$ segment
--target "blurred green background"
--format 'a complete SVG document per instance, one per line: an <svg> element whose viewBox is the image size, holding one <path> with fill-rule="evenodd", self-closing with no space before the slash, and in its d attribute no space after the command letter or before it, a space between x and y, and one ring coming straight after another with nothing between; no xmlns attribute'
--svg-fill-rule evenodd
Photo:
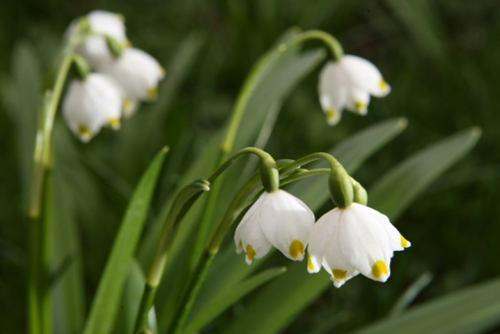
<svg viewBox="0 0 500 334"><path fill-rule="evenodd" d="M96 8L122 13L126 18L128 36L134 45L152 54L166 67L167 77L159 92L165 94L154 104L147 104L116 133L105 130L86 146L76 141L59 119L55 136L60 140L61 164L69 188L79 190L57 199L77 221L81 240L67 240L81 247L86 294L84 300L92 297L129 195L134 185L154 154L166 143L171 149L154 205L157 209L185 169L203 150L205 143L226 121L245 76L259 57L290 27L325 30L338 38L347 53L367 58L377 65L392 88L391 94L382 100L373 99L366 118L345 112L342 122L333 128L327 126L319 105L316 88L320 66L303 80L284 103L266 149L277 158L297 158L310 152L327 150L349 135L375 122L395 117L406 117L409 123L406 130L371 158L354 176L368 189L381 174L415 152L462 129L478 125L484 132L476 148L429 188L398 220L398 228L414 244L408 251L396 255L392 267L394 276L383 286L358 277L339 290L329 289L283 331L288 333L321 332L321 326L339 313L337 331L344 332L358 328L386 315L399 295L424 272L433 273L432 283L415 299L417 304L466 286L498 276L500 272L500 211L499 116L500 94L500 7L495 0L471 1L412 1L268 0L242 1L137 0L119 1L7 0L0 3L0 332L11 333L25 331L26 218L24 214L30 157L36 123L37 94L50 83L61 37L70 20ZM196 51L191 58L183 58L185 69L169 68L180 45L188 40ZM363 305L352 303L350 296L366 295ZM238 314L238 307L225 312L221 321ZM162 121L151 125L151 114ZM305 48L318 48L320 44L310 43ZM141 135L154 129L154 135Z"/></svg>

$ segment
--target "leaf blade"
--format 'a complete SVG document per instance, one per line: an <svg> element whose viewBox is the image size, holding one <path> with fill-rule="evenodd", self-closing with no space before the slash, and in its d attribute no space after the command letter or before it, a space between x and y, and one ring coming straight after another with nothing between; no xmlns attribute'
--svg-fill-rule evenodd
<svg viewBox="0 0 500 334"><path fill-rule="evenodd" d="M99 284L96 296L92 305L90 313L86 323L84 333L90 334L99 333L107 333L111 332L112 328L119 304L121 291L124 285L130 263L143 227L152 195L161 168L168 149L164 148L157 155L141 178L127 209Z"/></svg>
<svg viewBox="0 0 500 334"><path fill-rule="evenodd" d="M396 220L399 216L409 205L427 186L465 154L474 147L481 135L481 130L476 127L463 131L428 147L413 155L404 161L381 177L378 182L371 187L369 191L369 206L373 207L386 215L392 220Z"/></svg>
<svg viewBox="0 0 500 334"><path fill-rule="evenodd" d="M500 294L500 278L492 281L476 285L473 287L466 288L410 309L399 317L394 319L387 319L377 322L370 326L361 329L355 333L361 334L396 333L399 329L408 334L417 333L472 333L481 332L500 322L500 300L498 297Z"/></svg>

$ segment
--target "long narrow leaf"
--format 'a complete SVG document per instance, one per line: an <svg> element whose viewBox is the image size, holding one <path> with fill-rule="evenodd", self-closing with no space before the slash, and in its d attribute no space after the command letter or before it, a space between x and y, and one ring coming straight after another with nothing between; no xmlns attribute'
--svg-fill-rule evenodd
<svg viewBox="0 0 500 334"><path fill-rule="evenodd" d="M434 144L414 155L397 166L384 175L369 191L369 205L384 213L393 220L396 220L399 216L424 189L441 174L473 148L480 137L481 133L480 129L474 127L470 129L463 131L451 137Z"/></svg>
<svg viewBox="0 0 500 334"><path fill-rule="evenodd" d="M188 322L189 326L183 331L186 333L193 333L197 332L217 316L234 303L263 284L286 272L286 267L278 268L269 269L258 274L237 285L238 286L229 292L223 295L218 296L215 300L211 301L209 305L205 305L199 306L197 310L193 310L194 314Z"/></svg>
<svg viewBox="0 0 500 334"><path fill-rule="evenodd" d="M460 334L481 333L496 324L500 323L500 278L495 280L460 290L443 297L412 308L397 318L383 320L357 331L358 334L396 333L416 334L418 333L439 334Z"/></svg>
<svg viewBox="0 0 500 334"><path fill-rule="evenodd" d="M99 284L96 296L92 305L89 317L86 323L84 333L91 334L110 333L112 328L119 305L122 290L125 283L128 268L138 242L147 213L155 185L165 157L168 150L164 148L157 155L148 168L142 177L136 189L127 209L107 263Z"/></svg>

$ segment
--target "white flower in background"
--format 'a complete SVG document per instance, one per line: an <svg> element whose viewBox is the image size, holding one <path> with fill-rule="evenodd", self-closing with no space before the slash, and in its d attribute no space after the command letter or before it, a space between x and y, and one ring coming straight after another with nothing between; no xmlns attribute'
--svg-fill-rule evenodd
<svg viewBox="0 0 500 334"><path fill-rule="evenodd" d="M88 23L90 36L81 44L75 49L89 64L93 70L104 63L112 61L114 57L108 47L106 39L103 35L106 35L116 40L122 47L126 48L131 45L127 38L125 30L124 19L122 15L100 10L95 10L84 16ZM65 33L65 39L70 39L75 33L79 33L80 22L81 18L72 22Z"/></svg>
<svg viewBox="0 0 500 334"><path fill-rule="evenodd" d="M327 116L327 120L330 125L336 125L340 120L343 109L347 109L353 112L364 116L368 110L367 108L370 101L370 95L377 97L385 97L390 91L390 87L383 78L379 70L369 61L360 57L351 55L346 55L336 62L329 62L325 65L320 74L320 79L318 88L320 97L320 101L322 108Z"/></svg>
<svg viewBox="0 0 500 334"><path fill-rule="evenodd" d="M141 50L134 48L129 48L124 50L121 56L112 62L108 63L103 63L98 70L111 76L118 82L123 89L127 100L124 106L124 115L128 116L133 113L136 108L138 101L150 101L155 99L157 95L157 88L159 81L163 78L165 74L164 70L157 60L147 53Z"/></svg>
<svg viewBox="0 0 500 334"><path fill-rule="evenodd" d="M280 250L284 255L293 260L302 260L309 235L314 222L314 214L301 200L283 190L278 190L273 192L264 192L246 213L236 230L234 240L237 247L237 252L240 253L244 250L246 253L246 262L250 264L253 258L259 259L266 255L272 246Z"/></svg>
<svg viewBox="0 0 500 334"><path fill-rule="evenodd" d="M74 134L84 142L88 142L92 137L100 131L101 127L108 126L117 130L120 126L120 120L123 96L121 89L112 78L104 74L96 73L89 73L85 80L77 79L73 79L69 86L62 105L62 109L65 120Z"/></svg>
<svg viewBox="0 0 500 334"><path fill-rule="evenodd" d="M319 272L322 265L332 276L335 287L339 288L348 280L360 273L367 277L384 283L390 275L390 262L394 251L399 251L410 246L410 242L406 240L390 222L388 217L371 208L354 202L352 205L344 209L336 208L323 215L313 227L309 241L308 252L308 272L313 273Z"/></svg>

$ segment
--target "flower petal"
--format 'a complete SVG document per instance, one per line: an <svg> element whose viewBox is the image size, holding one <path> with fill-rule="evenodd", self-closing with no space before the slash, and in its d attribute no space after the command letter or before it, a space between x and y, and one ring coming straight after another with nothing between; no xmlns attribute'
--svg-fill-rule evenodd
<svg viewBox="0 0 500 334"><path fill-rule="evenodd" d="M364 90L377 97L383 97L390 93L390 87L384 79L383 79L381 74L377 67L366 59L352 55L345 55L341 60L342 67L351 81L352 85L361 90Z"/></svg>
<svg viewBox="0 0 500 334"><path fill-rule="evenodd" d="M379 224L373 223L376 218L373 213L374 210L360 204L354 203L348 208L343 210L346 212L342 215L340 233L340 240L342 253L352 266L365 276L380 281L384 281L389 277L390 273L389 267L391 258L393 253L387 233ZM380 260L387 269L385 274L377 276L374 267ZM381 264L376 268L382 268Z"/></svg>
<svg viewBox="0 0 500 334"><path fill-rule="evenodd" d="M259 259L266 255L269 251L271 247L271 243L267 239L261 229L259 223L263 202L262 196L255 202L242 219L235 232L234 240L237 247L237 252L245 251L247 255L246 260L248 264L251 264L253 258Z"/></svg>
<svg viewBox="0 0 500 334"><path fill-rule="evenodd" d="M339 211L334 209L323 215L314 225L310 234L308 250L308 273L315 273L319 272L323 263L323 258L328 244L332 242L332 239L337 231L338 224L337 223L340 215Z"/></svg>
<svg viewBox="0 0 500 334"><path fill-rule="evenodd" d="M129 48L124 50L120 58L110 63L101 64L98 70L113 77L123 89L127 98L132 101L136 101L140 100L147 101L156 99L158 82L163 78L164 74L163 69L155 58L143 51L135 48Z"/></svg>
<svg viewBox="0 0 500 334"><path fill-rule="evenodd" d="M330 125L336 124L340 119L342 110L344 109L348 99L348 88L346 85L347 80L344 72L338 63L334 62L328 62L323 68L320 74L320 78L318 88L320 99L320 101L322 108L326 114Z"/></svg>
<svg viewBox="0 0 500 334"><path fill-rule="evenodd" d="M368 112L368 107L370 100L370 96L368 91L361 90L353 87L349 93L348 99L346 103L346 108L351 111L357 114L362 115L366 115Z"/></svg>
<svg viewBox="0 0 500 334"><path fill-rule="evenodd" d="M335 208L328 213L333 213L326 218L330 220L329 224L335 227L330 231L330 240L327 244L324 251L322 265L330 274L335 287L339 288L348 280L358 274L358 272L344 255L341 249L340 236L341 221L344 211L337 208Z"/></svg>
<svg viewBox="0 0 500 334"><path fill-rule="evenodd" d="M313 212L299 199L285 191L280 189L271 193L264 193L265 199L263 210L259 221L261 228L269 242L286 256L293 260L302 260L309 236L315 220Z"/></svg>

